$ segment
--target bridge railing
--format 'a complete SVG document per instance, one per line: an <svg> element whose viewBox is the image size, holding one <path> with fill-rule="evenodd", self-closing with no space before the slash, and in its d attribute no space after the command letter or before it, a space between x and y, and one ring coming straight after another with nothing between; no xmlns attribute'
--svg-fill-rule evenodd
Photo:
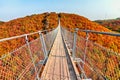
<svg viewBox="0 0 120 80"><path fill-rule="evenodd" d="M53 43L54 38L55 40L55 36L57 33L57 29L59 28L57 28L53 30L49 30L49 33L47 30L43 31L40 31L33 33L17 36L9 38L1 39L0 42L2 42L8 40L17 39L22 37L26 39L25 40L26 44L10 53L2 55L2 57L0 59L0 79L3 80L39 80L40 76L40 74L44 65L46 58L48 54L48 49L47 51L46 45L52 45ZM35 34L39 34L39 37L36 39L29 42L29 37L27 36L33 35ZM45 42L49 41L49 43L47 43ZM52 38L49 38L50 37Z"/></svg>
<svg viewBox="0 0 120 80"><path fill-rule="evenodd" d="M55 32L49 32L48 34L44 35L44 40L46 44L47 53L49 54L50 51L54 41L58 31L58 28L53 31Z"/></svg>
<svg viewBox="0 0 120 80"><path fill-rule="evenodd" d="M74 37L74 33L71 32L64 28L61 28L62 33L61 33L63 36L65 41L66 40L68 46L67 46L72 52L73 47Z"/></svg>
<svg viewBox="0 0 120 80"><path fill-rule="evenodd" d="M83 30L75 29L77 30L73 33L68 30L64 28L62 28L62 33L64 38L68 38L66 37L70 36L72 37L73 35L70 35L71 33L74 34L74 39L71 39L74 41L69 45L72 46L73 44L73 47L71 48L74 61L76 62L78 69L79 70L81 75L80 74L81 78L91 78L96 80L98 79L102 80L107 79L119 79L120 75L120 69L119 64L120 66L119 60L120 62L120 57L119 53L114 52L114 51L104 47L94 42L90 41L91 37L91 35L98 36L96 37L103 36L111 36L110 38L116 39L114 38L119 37L120 37L120 34L109 33L105 32L100 32L89 30ZM72 40L70 39L66 39L69 44L69 40ZM79 30L79 34L78 32ZM82 32L82 36L81 34ZM114 36L116 37L113 37Z"/></svg>

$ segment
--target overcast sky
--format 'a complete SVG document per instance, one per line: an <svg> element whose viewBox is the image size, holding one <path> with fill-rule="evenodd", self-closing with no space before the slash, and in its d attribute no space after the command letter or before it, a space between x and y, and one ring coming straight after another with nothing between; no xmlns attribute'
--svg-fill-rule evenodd
<svg viewBox="0 0 120 80"><path fill-rule="evenodd" d="M0 0L0 20L3 21L7 21L17 18L27 16L27 15L38 14L46 12L60 12L73 13L81 15L90 19L90 20L105 19L110 19L120 17L120 0Z"/></svg>

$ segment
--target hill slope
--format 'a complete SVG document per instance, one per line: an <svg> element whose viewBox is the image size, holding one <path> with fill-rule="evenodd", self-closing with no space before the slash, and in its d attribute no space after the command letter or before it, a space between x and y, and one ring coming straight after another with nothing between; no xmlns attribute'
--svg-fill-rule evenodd
<svg viewBox="0 0 120 80"><path fill-rule="evenodd" d="M4 23L3 21L0 21L0 25Z"/></svg>
<svg viewBox="0 0 120 80"><path fill-rule="evenodd" d="M92 30L104 32L112 32L112 31L106 28L105 27L98 24L89 20L86 18L85 17L74 14L72 14L60 13L61 19L61 25L64 27L69 28L72 32L77 26L77 28L85 30L84 29L88 30L86 29L91 30ZM90 38L89 39L97 43L98 43L103 46L111 49L117 52L120 52L120 37L115 37L111 36L103 35L90 34ZM85 37L85 33L83 33L79 32L78 34L84 37Z"/></svg>
<svg viewBox="0 0 120 80"><path fill-rule="evenodd" d="M99 23L99 24L104 26L109 29L115 31L120 32L120 18L116 18L118 19L105 20L96 20L95 22Z"/></svg>
<svg viewBox="0 0 120 80"><path fill-rule="evenodd" d="M41 30L50 29L57 27L58 23L58 15L56 13L52 12L50 13L36 14L29 16L23 17L25 18L20 18L6 22L1 25L0 26L0 39L9 37L16 36L24 34L33 32ZM25 40L23 38L21 39L14 40L8 41L7 41L0 43L0 57L3 53L4 54L8 52L10 52L24 44L25 44ZM36 36L33 36L29 39L32 40L34 38L36 38ZM49 22L49 25L46 23Z"/></svg>
<svg viewBox="0 0 120 80"><path fill-rule="evenodd" d="M53 12L51 13L45 13L36 15L35 13L35 15L27 16L23 18L20 18L6 22L1 25L0 26L0 39L3 38L14 36L20 35L23 34L37 31L42 30L49 29L57 27L58 23L58 15L61 16L61 24L63 27L67 27L68 28L72 31L74 30L74 28L86 29L100 31L108 32L112 32L112 31L106 28L105 27L98 24L89 20L86 18L85 17L74 14L61 13L59 14ZM107 47L117 52L120 52L120 40L119 40L120 38L115 37L111 36L106 36L100 35L90 34L90 40L94 41L94 42L98 43L103 46ZM1 44L0 46L0 50L1 48L0 52L4 53L9 52L16 48L20 46L18 43L13 45L15 46L10 48L8 46L12 45L10 44L17 42L13 40L13 42L10 41L10 42L4 42L4 46L5 45L3 48L3 43L0 43ZM82 36L85 37L85 33L78 32L80 33L78 34ZM49 27L47 23L49 22ZM33 37L30 39L34 38L36 37ZM6 49L7 48L8 48L10 49ZM9 45L7 44L9 43Z"/></svg>
<svg viewBox="0 0 120 80"><path fill-rule="evenodd" d="M55 28L57 26L58 22L58 18L56 13L42 13L44 14L40 14L36 15L36 14L29 16L23 17L25 18L20 18L13 20L10 21L5 23L0 26L0 32L1 30L0 35L0 39L3 38L14 36L23 34L28 33L29 33L41 30L47 29L46 26L45 21L48 21L50 23L48 28L51 29L51 28Z"/></svg>
<svg viewBox="0 0 120 80"><path fill-rule="evenodd" d="M106 50L104 50L104 48L100 46L99 47L95 45L94 45L90 42L88 42L86 57L86 63L90 65L91 67L92 65L92 68L98 69L101 71L97 71L99 73L103 75L104 77L105 78L109 80L118 80L120 77L120 73L119 75L120 71L120 63L119 65L120 56L118 56L113 53ZM93 30L97 31L112 32L112 31L106 28L105 27L98 24L89 20L86 18L85 17L73 14L70 14L62 13L58 15L61 17L61 25L66 28L69 28L70 31L74 31L74 28L85 29ZM111 49L117 52L120 52L120 37L116 37L110 36L99 34L94 34L90 33L89 36L89 38L90 40L95 42L103 46ZM77 49L76 54L78 57L83 57L83 55L81 55L86 53L84 53L85 47L84 49L85 43L85 39L82 39L77 37L79 41L80 42L77 42L77 47L82 47ZM100 80L100 78L99 77L95 75L96 73L95 71L95 74L89 70L88 67L84 67L85 72L88 78L90 75L90 77L95 76L91 79L96 80ZM86 37L86 34L83 32L78 31L78 34L81 36ZM81 51L82 49L83 53Z"/></svg>

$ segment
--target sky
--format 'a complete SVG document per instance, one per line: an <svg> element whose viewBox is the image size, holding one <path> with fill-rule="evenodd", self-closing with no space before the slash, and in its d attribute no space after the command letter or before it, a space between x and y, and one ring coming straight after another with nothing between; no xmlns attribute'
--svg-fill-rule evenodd
<svg viewBox="0 0 120 80"><path fill-rule="evenodd" d="M120 17L120 0L0 0L0 21L7 21L21 17L23 17L29 15L36 14L40 14L46 12L55 12L60 13L58 12L72 13L80 15L86 17L91 20L106 19L111 19L115 18Z"/></svg>

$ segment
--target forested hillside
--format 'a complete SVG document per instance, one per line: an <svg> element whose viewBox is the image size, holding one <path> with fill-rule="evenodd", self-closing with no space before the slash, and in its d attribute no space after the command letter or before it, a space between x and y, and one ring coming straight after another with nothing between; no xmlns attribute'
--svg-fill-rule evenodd
<svg viewBox="0 0 120 80"><path fill-rule="evenodd" d="M96 71L98 72L106 78L105 80L107 79L108 80L116 80L120 79L120 65L118 61L120 60L120 56L119 55L115 55L115 53L111 51L108 51L108 49L110 49L116 52L119 52L120 54L120 37L115 37L106 35L90 33L89 36L89 40L93 41L94 42L95 42L100 45L99 47L95 45L91 42L88 42L86 57L86 64L88 64L95 69L99 69L99 71ZM66 28L70 30L70 31L74 31L74 28L78 28L83 30L87 29L85 30L92 30L104 32L112 32L112 31L106 28L105 27L98 24L89 20L86 18L85 17L74 14L70 14L62 13L58 15L61 17L61 25ZM85 48L85 39L80 38L79 37L79 42L77 42L78 47L80 47L78 51L76 51L76 53L77 57L78 57L82 58L84 53L83 53L80 51L83 50L83 52L84 52ZM93 80L101 80L100 78L95 75L96 73L95 71L95 74L88 69L88 67L85 67L84 70L86 71L86 75L89 76L94 76ZM84 37L85 38L86 36L87 35L83 32L79 31L78 32L79 35ZM105 50L102 46L106 47Z"/></svg>
<svg viewBox="0 0 120 80"><path fill-rule="evenodd" d="M120 32L120 18L118 18L116 19L104 20L96 20L95 22L99 23L99 24L104 26L109 29L115 31Z"/></svg>
<svg viewBox="0 0 120 80"><path fill-rule="evenodd" d="M11 36L16 36L24 34L33 32L47 29L51 29L57 27L58 23L58 15L56 13L52 12L50 13L36 14L29 16L28 16L21 18L15 19L8 22L6 22L0 25L0 39L4 38L13 37ZM21 39L13 40L2 42L0 44L0 55L4 54L8 52L10 52L15 49L19 47L24 44L25 44L25 42L24 38ZM36 38L36 36L32 36L31 38L30 36L30 40L33 40L31 39ZM49 25L48 23L49 21Z"/></svg>
<svg viewBox="0 0 120 80"><path fill-rule="evenodd" d="M3 21L0 21L0 25L4 23Z"/></svg>
<svg viewBox="0 0 120 80"><path fill-rule="evenodd" d="M112 31L106 28L105 27L98 24L89 20L86 18L85 17L74 14L70 14L62 13L60 14L61 18L61 25L64 27L68 28L72 31L75 29L73 28L78 28L84 30L92 30L104 32L112 32ZM89 39L103 46L111 49L117 52L120 52L120 37L115 37L111 36L103 35L90 34L90 38ZM78 34L84 37L85 37L85 33L79 32Z"/></svg>

